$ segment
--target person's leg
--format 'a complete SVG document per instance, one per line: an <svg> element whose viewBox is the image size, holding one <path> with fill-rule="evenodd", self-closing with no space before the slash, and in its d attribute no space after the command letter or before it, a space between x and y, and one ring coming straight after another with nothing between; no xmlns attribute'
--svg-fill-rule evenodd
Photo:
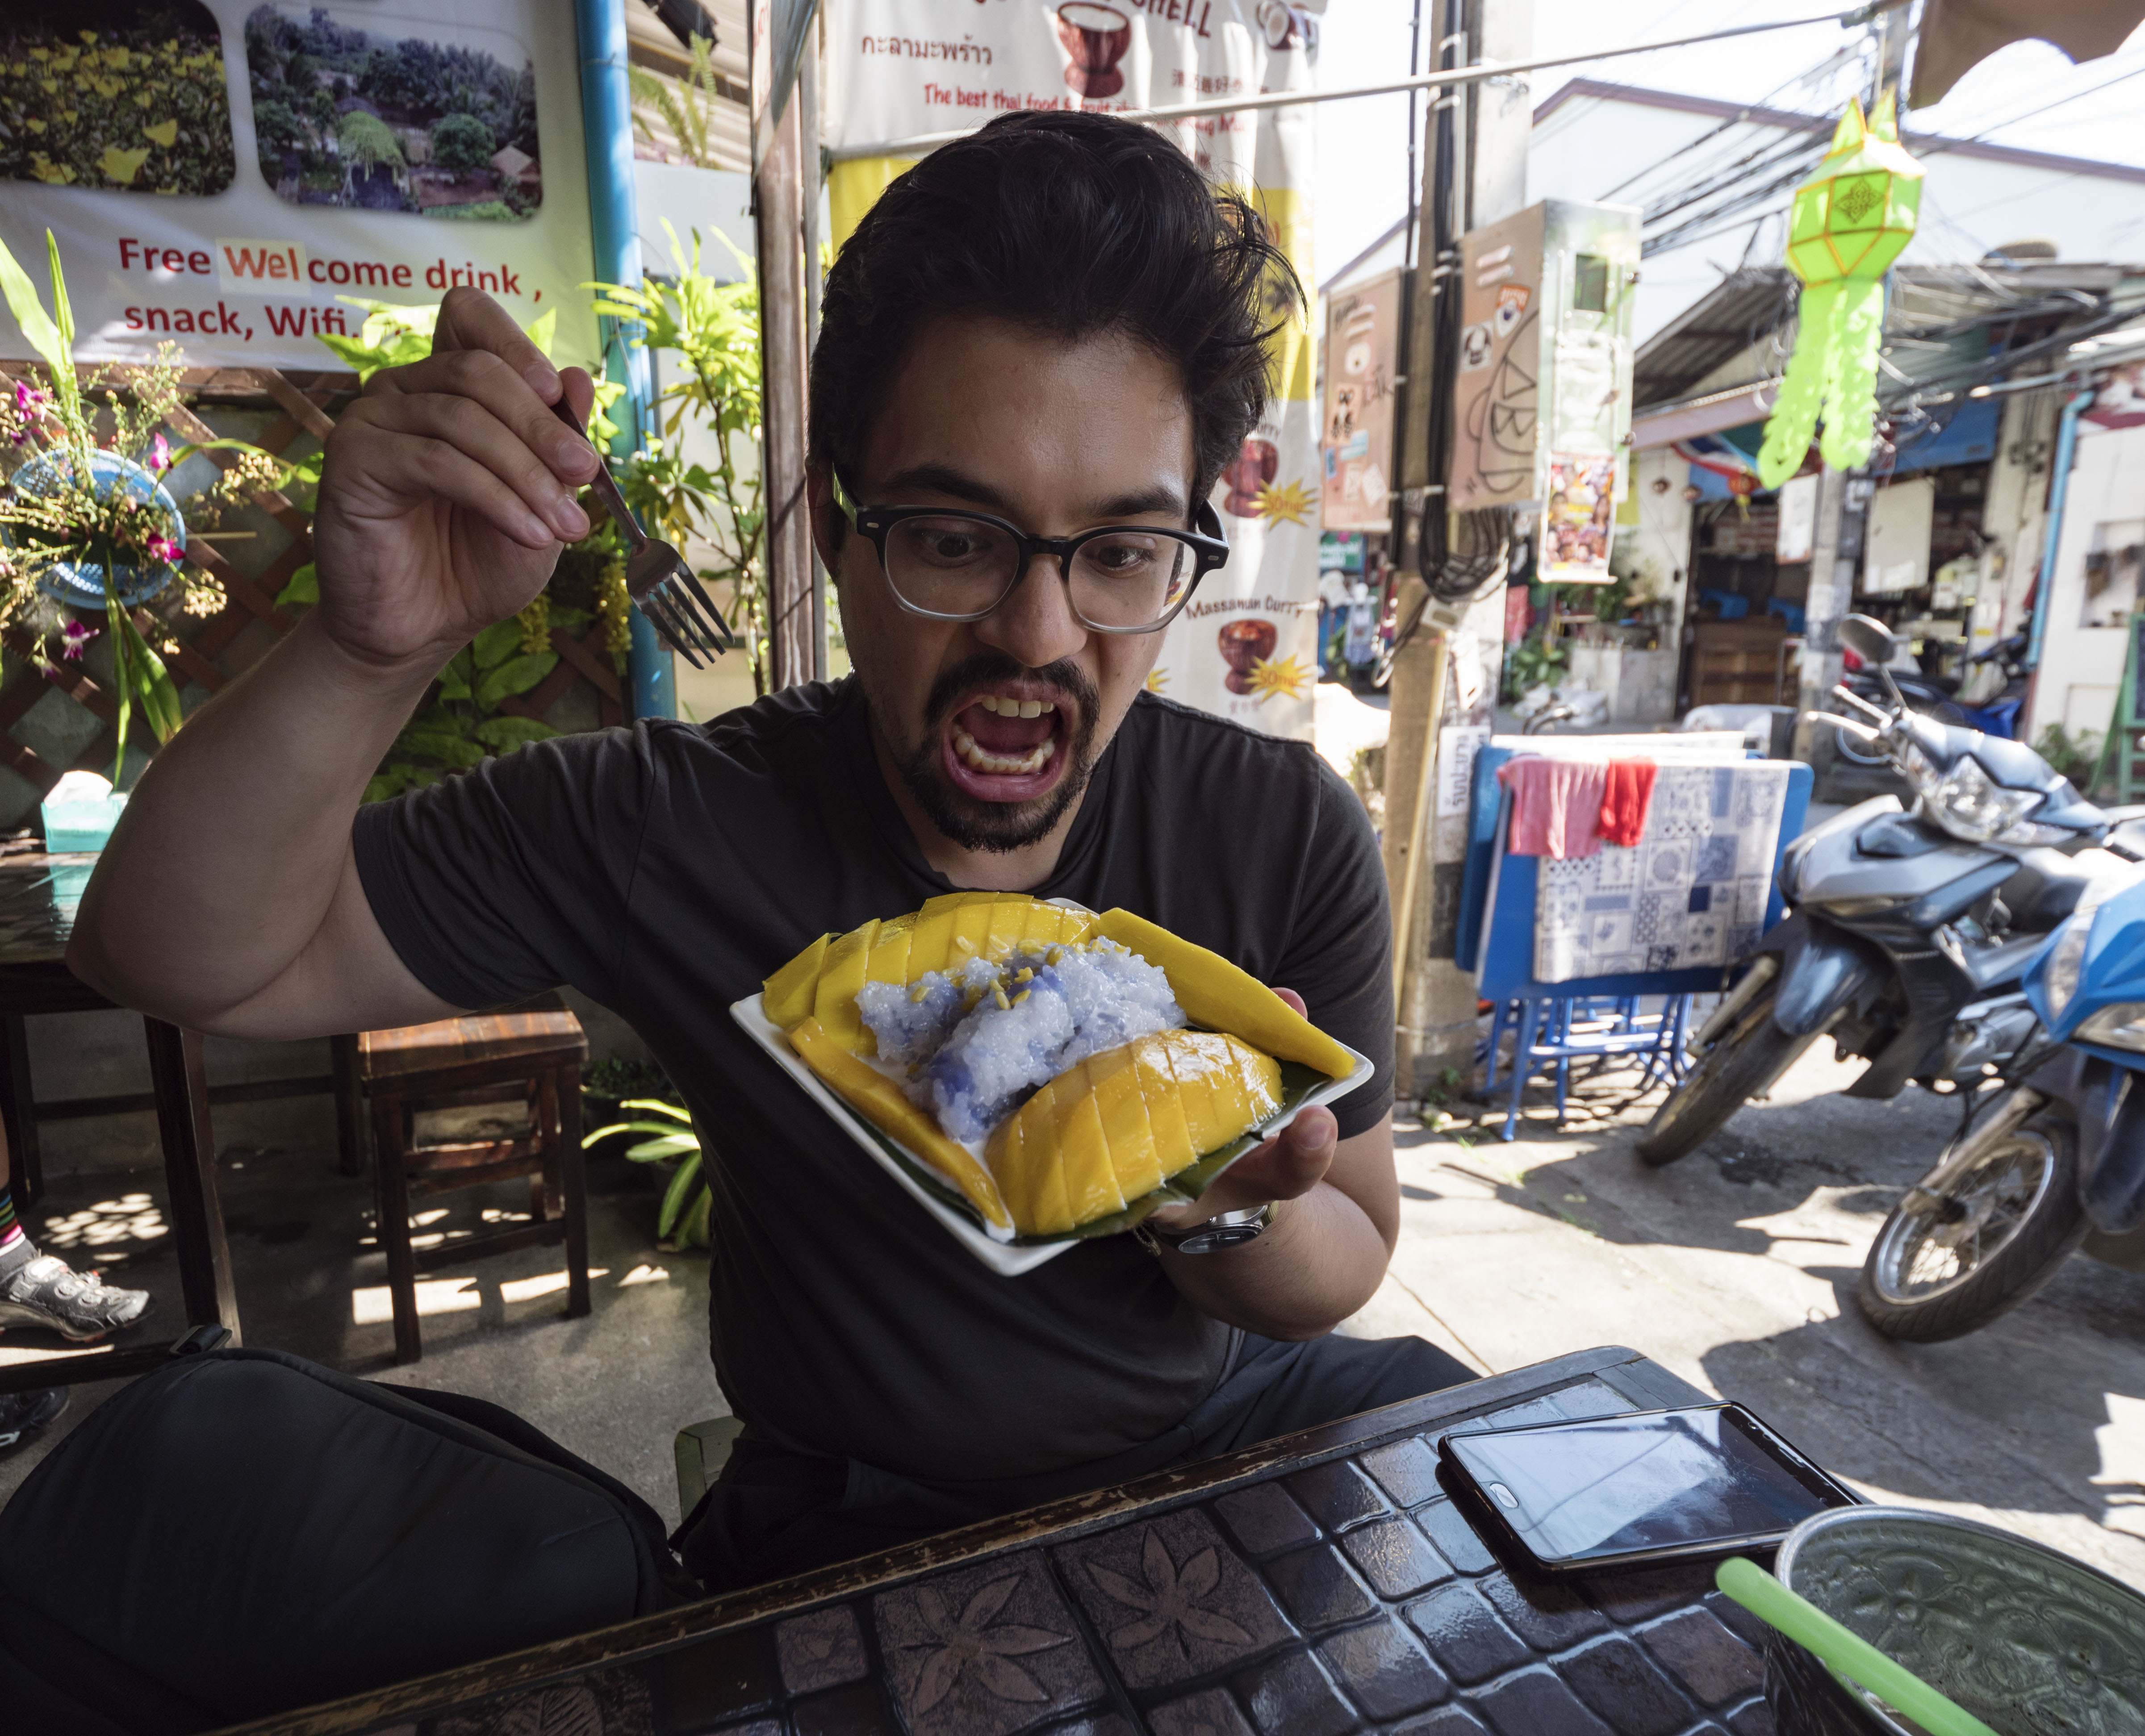
<svg viewBox="0 0 2145 1736"><path fill-rule="evenodd" d="M1190 1459L1205 1458L1451 1387L1477 1378L1472 1370L1446 1352L1418 1337L1365 1340L1331 1334L1306 1342L1285 1343L1247 1335L1232 1371L1207 1405Z"/></svg>
<svg viewBox="0 0 2145 1736"><path fill-rule="evenodd" d="M95 1272L76 1272L56 1256L40 1254L17 1220L11 1191L11 1174L4 1133L0 1133L0 1329L18 1326L47 1328L77 1343L92 1341L136 1323L147 1310L151 1299L147 1291L107 1286ZM48 1399L50 1394L28 1394L0 1408L0 1434L11 1425L6 1413L27 1400ZM36 1426L58 1413L59 1405L52 1405ZM23 1412L26 1418L38 1407L33 1405Z"/></svg>

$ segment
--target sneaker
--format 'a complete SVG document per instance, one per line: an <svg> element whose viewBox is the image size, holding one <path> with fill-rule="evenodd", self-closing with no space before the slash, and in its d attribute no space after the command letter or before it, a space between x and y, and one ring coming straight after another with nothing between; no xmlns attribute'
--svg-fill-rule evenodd
<svg viewBox="0 0 2145 1736"><path fill-rule="evenodd" d="M11 1268L0 1268L0 1327L28 1326L48 1328L74 1341L92 1341L137 1322L146 1312L152 1299L147 1291L106 1286L95 1272L76 1272L56 1256L32 1253Z"/></svg>
<svg viewBox="0 0 2145 1736"><path fill-rule="evenodd" d="M0 1395L0 1456L7 1455L32 1442L65 1408L69 1396L65 1387Z"/></svg>

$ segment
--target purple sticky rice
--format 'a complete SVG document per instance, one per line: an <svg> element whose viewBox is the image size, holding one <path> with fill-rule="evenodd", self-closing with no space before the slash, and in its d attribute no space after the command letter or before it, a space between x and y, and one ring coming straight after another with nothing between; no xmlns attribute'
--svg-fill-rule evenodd
<svg viewBox="0 0 2145 1736"><path fill-rule="evenodd" d="M1043 956L1015 953L996 963L973 958L953 976L928 972L914 985L868 984L857 997L860 1016L874 1034L880 1059L908 1069L907 1091L913 1102L932 1111L948 1135L963 1143L977 1144L1038 1087L1088 1057L1157 1031L1182 1027L1187 1022L1162 969L1106 941L1082 949L1058 948L1055 964Z"/></svg>

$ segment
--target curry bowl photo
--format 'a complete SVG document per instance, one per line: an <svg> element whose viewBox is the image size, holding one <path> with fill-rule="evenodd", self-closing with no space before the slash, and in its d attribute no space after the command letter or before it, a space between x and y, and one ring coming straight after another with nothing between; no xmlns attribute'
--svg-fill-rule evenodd
<svg viewBox="0 0 2145 1736"><path fill-rule="evenodd" d="M1226 959L1123 909L1101 913L1015 893L965 893L935 898L918 911L816 940L732 1009L739 1023L981 1258L1003 1272L1028 1270L1080 1239L1128 1231L1160 1206L1192 1201L1235 1159L1282 1130L1301 1107L1344 1096L1371 1074L1370 1061L1317 1029L1271 989Z"/></svg>

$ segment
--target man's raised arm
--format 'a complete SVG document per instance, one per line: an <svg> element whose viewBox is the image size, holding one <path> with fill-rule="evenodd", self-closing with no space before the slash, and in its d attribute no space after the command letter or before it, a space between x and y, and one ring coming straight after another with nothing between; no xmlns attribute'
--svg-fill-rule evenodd
<svg viewBox="0 0 2145 1736"><path fill-rule="evenodd" d="M561 546L589 530L573 491L595 472L594 452L548 408L564 391L584 420L593 393L587 375L555 371L494 301L461 289L445 297L430 359L376 375L330 436L312 534L321 601L280 644L191 719L140 780L86 890L67 958L76 974L116 1001L201 1031L281 1038L415 1022L451 1010L407 970L379 928L359 882L350 836L365 784L440 668L480 630L523 608L545 585Z"/></svg>

